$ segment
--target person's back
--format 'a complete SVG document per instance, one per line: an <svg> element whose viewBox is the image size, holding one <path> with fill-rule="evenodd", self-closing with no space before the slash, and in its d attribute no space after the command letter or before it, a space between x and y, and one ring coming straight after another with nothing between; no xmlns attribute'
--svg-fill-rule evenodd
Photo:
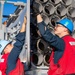
<svg viewBox="0 0 75 75"><path fill-rule="evenodd" d="M74 61L75 55L75 39L73 38L71 37L73 36L67 35L69 36L64 36L63 39L65 42L65 48L64 53L62 57L61 59L60 57L60 61L59 59L58 64L60 64L60 65L64 71L64 74L70 74L74 73L75 75L75 69L74 64L75 66L75 59Z"/></svg>

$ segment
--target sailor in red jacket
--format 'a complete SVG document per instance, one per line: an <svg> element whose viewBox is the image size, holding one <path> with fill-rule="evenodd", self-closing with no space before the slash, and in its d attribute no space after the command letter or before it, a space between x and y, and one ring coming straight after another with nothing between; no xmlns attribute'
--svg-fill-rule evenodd
<svg viewBox="0 0 75 75"><path fill-rule="evenodd" d="M16 41L13 46L10 41L4 40L0 40L0 75L24 75L24 67L22 63L20 62L19 55L21 51L25 41L25 37L26 25L26 18L24 18L24 23L23 21L22 27L20 31L16 37Z"/></svg>
<svg viewBox="0 0 75 75"><path fill-rule="evenodd" d="M53 35L47 27L47 26L44 22L40 14L38 14L37 17L37 21L39 30L41 34L45 41L46 41L52 46L53 46L52 54L51 54L50 58L49 62L50 60L50 66L48 71L48 75L75 75L75 39L73 38L72 38L71 34L73 31L73 27L74 29L73 23L70 19L66 18L62 19L58 22L57 23L57 24L54 29L54 31L55 35Z"/></svg>

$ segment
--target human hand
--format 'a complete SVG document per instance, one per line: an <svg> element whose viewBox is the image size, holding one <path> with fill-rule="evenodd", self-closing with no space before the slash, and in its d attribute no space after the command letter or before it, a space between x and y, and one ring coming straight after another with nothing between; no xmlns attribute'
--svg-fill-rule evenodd
<svg viewBox="0 0 75 75"><path fill-rule="evenodd" d="M36 16L42 12L42 5L39 3L35 1L33 3L33 11L35 16L36 14Z"/></svg>
<svg viewBox="0 0 75 75"><path fill-rule="evenodd" d="M27 17L25 15L24 20L23 24L24 22L25 26L27 22Z"/></svg>
<svg viewBox="0 0 75 75"><path fill-rule="evenodd" d="M22 27L20 31L21 32L25 32L26 31L26 27L27 19L25 15L24 19L24 23L23 21Z"/></svg>

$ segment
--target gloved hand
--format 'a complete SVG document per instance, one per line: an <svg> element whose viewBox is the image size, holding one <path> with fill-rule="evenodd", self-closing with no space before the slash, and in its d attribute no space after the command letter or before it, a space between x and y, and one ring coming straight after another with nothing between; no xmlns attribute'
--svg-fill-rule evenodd
<svg viewBox="0 0 75 75"><path fill-rule="evenodd" d="M35 16L36 14L36 16L41 13L41 10L40 9L42 8L41 4L35 1L33 3L33 12Z"/></svg>

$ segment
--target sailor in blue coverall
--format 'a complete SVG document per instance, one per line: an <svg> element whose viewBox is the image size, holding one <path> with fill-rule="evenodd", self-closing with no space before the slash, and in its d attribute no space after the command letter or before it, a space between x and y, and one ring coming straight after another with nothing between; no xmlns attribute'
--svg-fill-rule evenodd
<svg viewBox="0 0 75 75"><path fill-rule="evenodd" d="M55 27L54 30L55 35L53 35L47 27L42 18L40 14L37 14L37 24L40 32L42 36L43 39L44 37L44 40L48 42L52 47L53 45L53 48L52 53L49 60L50 62L50 66L48 71L48 75L73 75L71 74L75 75L75 66L74 68L75 64L75 59L74 61L75 55L75 39L73 38L72 38L71 34L73 31L74 26L72 21L70 19L66 18L62 19L58 22L57 22Z"/></svg>
<svg viewBox="0 0 75 75"><path fill-rule="evenodd" d="M26 18L24 18L24 23L23 21L22 27L20 31L16 37L16 41L13 46L10 42L11 41L4 40L0 40L0 54L2 54L0 60L0 75L25 75L24 72L24 68L23 63L20 62L19 55L22 50L23 45L24 45L25 40L25 36L26 32L25 34L26 28Z"/></svg>

